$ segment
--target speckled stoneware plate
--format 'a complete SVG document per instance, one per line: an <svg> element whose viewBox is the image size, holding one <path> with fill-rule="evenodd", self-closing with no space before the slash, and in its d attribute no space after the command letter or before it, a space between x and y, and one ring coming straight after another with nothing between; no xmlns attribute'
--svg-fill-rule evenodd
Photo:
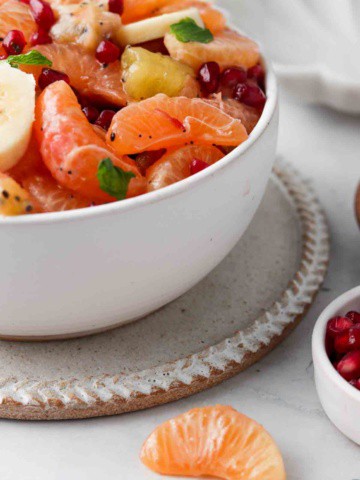
<svg viewBox="0 0 360 480"><path fill-rule="evenodd" d="M146 318L118 329L81 339L36 343L0 342L0 363L1 367L0 390L0 416L5 418L28 419L58 419L81 418L115 414L146 408L181 398L208 388L245 369L265 355L287 336L300 320L312 301L324 278L329 255L327 226L321 209L312 191L288 165L278 163L261 206L247 232L227 258L205 279L182 297Z"/></svg>

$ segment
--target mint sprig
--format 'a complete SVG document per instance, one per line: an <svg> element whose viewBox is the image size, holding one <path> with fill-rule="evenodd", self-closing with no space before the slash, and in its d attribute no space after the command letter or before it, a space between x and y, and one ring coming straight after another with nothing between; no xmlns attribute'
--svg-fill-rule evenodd
<svg viewBox="0 0 360 480"><path fill-rule="evenodd" d="M125 171L119 167L114 165L110 158L104 158L100 163L98 167L97 175L98 181L99 179L100 188L111 196L116 198L117 200L121 200L125 199L127 192L129 183L131 179L135 177L135 174L133 172Z"/></svg>
<svg viewBox="0 0 360 480"><path fill-rule="evenodd" d="M206 43L210 43L214 39L213 35L209 29L200 27L192 18L188 17L183 19L179 22L170 26L170 30L180 42L184 43L193 42Z"/></svg>
<svg viewBox="0 0 360 480"><path fill-rule="evenodd" d="M46 57L36 50L31 50L25 54L15 55L11 55L7 57L5 61L10 64L11 67L18 68L18 65L27 65L48 66L52 67L52 62Z"/></svg>

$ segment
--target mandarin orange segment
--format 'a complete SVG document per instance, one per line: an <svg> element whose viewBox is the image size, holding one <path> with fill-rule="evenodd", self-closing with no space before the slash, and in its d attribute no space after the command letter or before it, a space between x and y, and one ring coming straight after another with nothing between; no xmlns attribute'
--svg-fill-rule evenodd
<svg viewBox="0 0 360 480"><path fill-rule="evenodd" d="M236 32L230 30L226 30L216 34L213 41L207 44L196 42L181 43L173 34L167 33L165 37L165 45L169 52L171 57L192 67L197 71L203 63L210 62L217 62L221 69L234 65L243 67L247 69L257 64L260 59L258 44L246 37L242 36Z"/></svg>
<svg viewBox="0 0 360 480"><path fill-rule="evenodd" d="M23 180L30 175L33 175L35 172L44 171L46 168L43 162L39 149L38 143L36 139L35 132L33 131L28 147L25 153L15 166L8 170L7 173L18 182L22 183Z"/></svg>
<svg viewBox="0 0 360 480"><path fill-rule="evenodd" d="M170 98L163 94L159 94L143 101L129 105L118 112L114 117L107 135L107 141L118 155L130 154L182 145L188 142L205 145L215 144L219 145L236 146L247 139L246 130L240 121L231 117L219 109L199 99L190 99L186 97L178 97Z"/></svg>
<svg viewBox="0 0 360 480"><path fill-rule="evenodd" d="M32 34L37 31L37 26L31 13L29 6L17 0L8 0L0 4L0 37L4 38L10 30L20 30L24 35L27 42L28 42Z"/></svg>
<svg viewBox="0 0 360 480"><path fill-rule="evenodd" d="M140 458L145 465L155 472L166 475L173 475L197 477L204 476L210 476L227 480L286 480L286 475L282 457L274 441L264 428L253 420L240 413L228 406L218 405L193 409L168 421L156 428L143 445Z"/></svg>
<svg viewBox="0 0 360 480"><path fill-rule="evenodd" d="M202 0L170 0L167 4L157 10L155 13L157 15L174 12L182 10L189 8L194 7L198 9L205 25L213 34L220 32L225 29L226 24L226 20L223 14L217 9L212 7L212 5Z"/></svg>
<svg viewBox="0 0 360 480"><path fill-rule="evenodd" d="M261 111L253 107L246 105L235 100L230 98L222 98L222 94L215 94L204 100L205 101L219 108L226 113L232 117L241 120L241 121L246 129L249 135L256 125L261 115Z"/></svg>
<svg viewBox="0 0 360 480"><path fill-rule="evenodd" d="M148 191L156 190L164 187L184 179L190 176L190 164L194 159L202 161L210 165L224 157L224 154L217 148L213 146L188 145L177 149L173 149L169 151L149 168L146 173L146 177L148 181Z"/></svg>
<svg viewBox="0 0 360 480"><path fill-rule="evenodd" d="M84 96L119 106L123 106L127 104L127 97L123 89L121 79L121 66L119 60L110 64L105 68L100 64L92 54L86 52L76 45L54 43L49 45L42 45L36 46L36 50L43 54L53 63L52 68L68 75L72 86L79 91ZM31 67L28 66L21 68L28 73L33 73L37 79L41 71L41 67Z"/></svg>
<svg viewBox="0 0 360 480"><path fill-rule="evenodd" d="M49 85L38 98L36 106L36 113L35 130L44 162L57 182L64 187L77 192L90 199L104 202L115 200L106 193L100 189L97 173L99 163L105 158L110 158L114 165L125 171L131 171L136 176L130 181L127 193L127 197L139 195L146 191L146 180L142 177L134 163L129 159L117 157L95 132L83 113L71 88L67 83L60 81Z"/></svg>
<svg viewBox="0 0 360 480"><path fill-rule="evenodd" d="M124 24L131 23L145 18L149 16L157 9L161 7L166 4L169 0L124 0L124 11L121 17Z"/></svg>
<svg viewBox="0 0 360 480"><path fill-rule="evenodd" d="M55 180L50 175L45 173L41 174L37 173L29 176L23 181L23 186L29 193L33 202L36 206L38 211L47 212L52 212L78 209L92 206L93 203L88 199L77 193L71 191L57 184Z"/></svg>

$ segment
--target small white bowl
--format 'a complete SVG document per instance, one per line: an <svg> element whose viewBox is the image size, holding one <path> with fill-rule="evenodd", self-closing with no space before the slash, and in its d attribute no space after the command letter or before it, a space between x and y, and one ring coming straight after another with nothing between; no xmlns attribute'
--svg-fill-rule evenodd
<svg viewBox="0 0 360 480"><path fill-rule="evenodd" d="M325 339L326 327L328 320L337 315L344 315L350 310L360 311L360 286L358 286L340 296L331 303L321 314L315 325L312 338L312 351L314 366L316 388L322 405L327 415L332 422L343 434L356 443L360 445L360 391L352 386L337 373L330 361L325 350Z"/></svg>

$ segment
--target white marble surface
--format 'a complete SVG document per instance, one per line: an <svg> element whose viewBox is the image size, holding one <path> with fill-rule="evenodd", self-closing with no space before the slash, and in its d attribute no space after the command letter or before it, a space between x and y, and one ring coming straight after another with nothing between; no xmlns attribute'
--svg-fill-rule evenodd
<svg viewBox="0 0 360 480"><path fill-rule="evenodd" d="M278 154L292 162L311 180L327 212L332 234L332 257L329 273L324 286L310 312L294 333L270 355L246 372L209 391L179 402L151 410L118 417L68 422L30 423L0 420L0 480L7 480L136 480L148 480L160 478L146 470L138 461L138 453L144 439L161 421L195 406L219 403L229 404L261 422L275 437L284 455L289 480L360 480L360 448L349 441L332 426L321 409L314 387L310 345L311 332L315 319L324 306L339 294L360 283L360 234L353 216L353 199L356 184L360 177L360 117L345 116L325 109L303 106L282 94L281 103L281 123ZM223 5L233 5L238 0L226 0Z"/></svg>

